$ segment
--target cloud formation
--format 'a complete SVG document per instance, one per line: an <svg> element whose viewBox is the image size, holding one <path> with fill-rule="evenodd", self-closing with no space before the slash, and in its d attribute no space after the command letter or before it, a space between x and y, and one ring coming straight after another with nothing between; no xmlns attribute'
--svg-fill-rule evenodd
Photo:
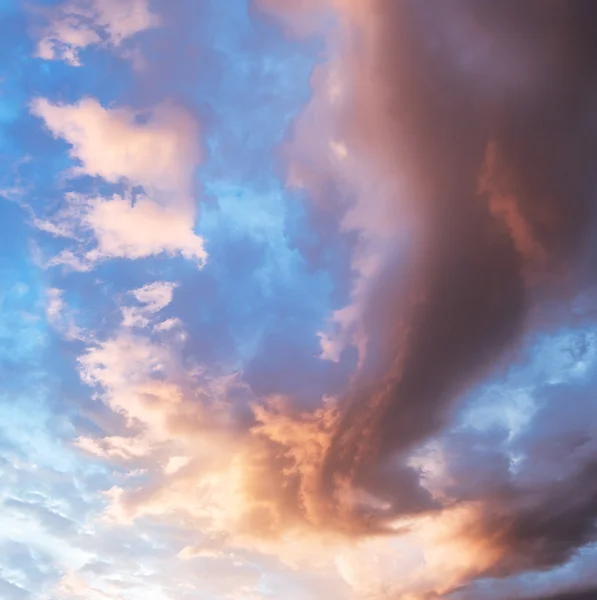
<svg viewBox="0 0 597 600"><path fill-rule="evenodd" d="M0 593L17 598L150 598L422 600L531 600L591 594L597 553L595 491L597 346L593 252L593 4L583 0L457 0L199 1L105 2L0 5L0 46L21 36L0 103L0 156L6 157L0 267L4 288L0 321L0 525Z"/></svg>
<svg viewBox="0 0 597 600"><path fill-rule="evenodd" d="M115 184L124 182L131 191L108 199L70 194L64 207L47 220L38 219L38 228L53 234L76 238L79 231L85 237L85 231L91 231L97 243L94 248L80 251L76 257L69 251L54 259L51 264L66 263L75 268L84 269L105 258L125 257L134 259L165 253L172 255L179 253L201 265L207 257L201 238L194 233L195 218L194 171L201 159L198 127L193 117L172 106L161 106L149 111L134 111L122 108L106 109L93 99L86 98L73 105L55 105L39 97L32 103L31 112L41 118L54 136L64 139L72 146L71 155L80 165L73 168L69 176L90 175ZM144 192L136 194L131 189L140 185Z"/></svg>
<svg viewBox="0 0 597 600"><path fill-rule="evenodd" d="M62 60L73 66L82 66L80 52L91 46L103 46L114 49L121 47L123 42L141 32L158 26L160 21L157 15L150 10L147 0L75 0L64 2L40 12L49 22L43 29L37 45L36 56L46 60Z"/></svg>
<svg viewBox="0 0 597 600"><path fill-rule="evenodd" d="M367 202L370 216L386 204L396 210L372 225L386 229L388 220L408 225L410 235L405 254L385 247L379 256L380 276L367 277L368 296L363 299L361 278L357 278L354 303L348 310L357 314L367 351L363 372L343 402L339 423L326 454L322 475L332 498L340 480L369 491L387 502L385 510L355 507L353 519L374 524L440 507L428 496L421 475L406 464L410 452L446 425L456 401L519 341L529 315L545 302L574 295L593 283L584 265L594 224L593 173L590 160L597 140L592 127L593 35L588 23L594 18L593 6L585 2L476 3L464 1L446 2L439 8L425 2L371 0L363 3L331 2L339 14L339 25L331 31L330 52L341 52L314 82L315 97L289 148L290 179L324 200L331 180L350 191L351 173L336 164L366 163L386 185L387 194L353 188L354 204L343 212L348 216ZM504 490L473 511L468 531L481 527L471 538L493 540L495 554L482 570L503 574L560 563L594 537L595 508L592 489L581 485L593 468L589 452L556 486L520 484L512 474L503 477ZM313 139L313 119L334 110L336 118L321 142ZM318 7L306 5L298 26L304 32L304 18L319 22ZM352 225L370 236L369 221ZM319 159L306 164L312 150Z"/></svg>

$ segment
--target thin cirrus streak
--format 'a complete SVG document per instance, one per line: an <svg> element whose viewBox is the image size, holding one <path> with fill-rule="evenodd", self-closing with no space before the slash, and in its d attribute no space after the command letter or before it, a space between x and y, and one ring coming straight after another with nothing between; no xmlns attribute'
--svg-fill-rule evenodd
<svg viewBox="0 0 597 600"><path fill-rule="evenodd" d="M591 0L309 0L39 1L23 6L0 2L0 45L13 59L0 61L1 219L7 224L0 262L3 313L0 317L0 531L0 596L12 600L252 599L475 600L590 598L596 586L596 430L597 325L595 315L593 178L596 11Z"/></svg>

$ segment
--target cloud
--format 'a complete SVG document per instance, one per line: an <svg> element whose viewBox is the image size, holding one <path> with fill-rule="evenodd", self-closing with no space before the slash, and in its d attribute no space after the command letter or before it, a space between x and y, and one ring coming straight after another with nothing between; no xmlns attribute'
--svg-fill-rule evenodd
<svg viewBox="0 0 597 600"><path fill-rule="evenodd" d="M73 571L68 571L62 578L56 586L54 591L60 600L79 600L84 598L91 600L117 600L116 596L95 588L88 584L84 577Z"/></svg>
<svg viewBox="0 0 597 600"><path fill-rule="evenodd" d="M556 8L502 6L494 16L487 7L475 11L465 2L445 8L447 21L443 27L431 19L427 6L406 2L392 4L372 1L355 6L340 3L345 25L333 47L339 47L340 82L330 89L335 74L329 66L315 97L327 94L325 108L336 102L336 116L332 140L342 140L348 156L371 166L387 187L388 195L368 189L374 207L385 201L391 212L375 222L376 235L404 219L416 226L416 243L407 247L406 279L403 254L382 253L383 277L367 272L368 295L360 311L378 377L384 384L368 383L353 396L329 463L341 463L340 455L359 456L359 448L386 457L406 450L438 429L453 399L513 342L520 328L532 293L521 274L538 246L546 254L550 272L557 273L562 261L576 261L591 224L590 174L585 157L591 142L581 142L572 134L588 115L572 109L583 102L589 57L580 46L566 49L563 60L569 67L554 71L546 68L555 50L546 28L558 22ZM486 84L477 63L461 65L458 41L453 36L456 27L472 27L474 21L490 28L494 52L477 57L492 64L505 59L511 50L505 32L517 18L527 19L521 27L527 29L542 9L546 25L527 38L516 38L526 64L534 69L534 77L524 83L509 72L503 75L509 96L494 97L493 81ZM487 149L492 148L491 161L499 163L500 193L512 193L516 203L497 209L497 200L488 198L487 189L478 190L478 180L486 166ZM321 196L321 177L347 183L343 168L328 167L328 160L306 187ZM299 121L295 138L299 160L310 149L310 127ZM567 27L584 36L583 15L571 8ZM446 51L442 53L424 42L431 32L445 43ZM526 106L541 101L542 111L529 118ZM556 90L566 88L549 102L544 101L543 90ZM538 157L530 145L540 143L547 153ZM291 176L298 156L290 150ZM571 109L561 114L563 102ZM552 129L540 125L552 121ZM472 43L484 42L482 35Z"/></svg>
<svg viewBox="0 0 597 600"><path fill-rule="evenodd" d="M89 269L98 261L110 258L141 258L162 253L173 255L178 253L202 266L207 256L201 238L193 232L196 214L193 182L195 169L201 159L198 128L193 118L181 109L164 105L147 112L140 112L122 108L106 109L95 100L87 98L74 105L54 105L44 99L35 99L31 106L32 113L42 119L55 137L64 138L72 147L71 156L82 164L72 169L70 176L91 175L112 183L124 182L130 186L142 186L144 193L138 194L115 195L111 198L100 198L71 193L66 196L67 202L51 218L35 220L37 227L53 235L80 238L81 246L76 253L69 249L52 260L50 264L66 264L77 270ZM89 249L88 232L95 238L96 246Z"/></svg>
<svg viewBox="0 0 597 600"><path fill-rule="evenodd" d="M25 502L12 498L6 498L3 504L9 511L23 514L37 519L41 525L51 531L63 535L68 533L75 525L73 521L51 510L39 503Z"/></svg>
<svg viewBox="0 0 597 600"><path fill-rule="evenodd" d="M83 174L101 177L107 181L116 183L124 179L134 185L144 186L148 192L157 190L183 196L172 200L187 200L192 190L192 180L193 172L201 158L198 127L192 116L182 109L174 106L162 105L148 111L136 111L126 108L105 108L95 99L85 98L75 104L67 105L53 104L42 98L36 98L31 105L31 112L42 119L47 127L55 137L63 139L72 146L71 156L82 164L74 169L73 175Z"/></svg>
<svg viewBox="0 0 597 600"><path fill-rule="evenodd" d="M52 327L68 340L86 339L84 333L77 325L75 321L75 316L69 309L64 300L64 290L56 288L49 288L46 293L46 314L48 321Z"/></svg>
<svg viewBox="0 0 597 600"><path fill-rule="evenodd" d="M52 377L15 404L11 387L0 405L10 443L0 441L2 477L22 491L8 490L3 528L30 547L41 546L61 563L40 587L3 571L3 578L28 593L70 598L181 597L201 593L224 599L268 597L395 600L531 598L594 585L595 527L595 342L591 258L583 245L592 234L592 120L585 50L593 48L581 3L447 0L257 2L267 19L280 10L289 42L230 3L162 2L164 31L150 41L157 62L114 93L110 106L87 97L72 105L34 99L22 138L41 123L62 144L37 135L34 144L46 145L50 172L72 161L66 186L47 184L56 174L22 166L33 182L36 236L53 247L48 264L71 265L34 274L49 287L37 299L39 314L22 316L24 287L7 296L12 315L37 324L22 328L35 355L51 360ZM291 192L270 181L269 147L298 103L304 52L328 58L312 72L312 96L282 144ZM196 228L197 167L202 160L200 135L211 152L200 178L211 196L198 227L210 239L211 267L198 273L206 255ZM100 46L129 52L125 36L108 25L97 31ZM85 69L57 69L32 61L46 73L66 73L78 94L90 84ZM201 132L192 114L178 107L205 103L216 115ZM161 103L149 110L122 108L120 93L134 106L176 96L181 104ZM40 349L48 324L66 339ZM7 321L7 355L19 354ZM84 63L85 34L71 45ZM74 366L82 382L74 382L58 360ZM52 415L39 410L47 385ZM42 95L56 83L40 75ZM99 56L92 68L113 68Z"/></svg>
<svg viewBox="0 0 597 600"><path fill-rule="evenodd" d="M531 600L590 600L596 596L597 592L597 588L581 588L576 591L569 591L560 593L545 595L540 597L536 597Z"/></svg>
<svg viewBox="0 0 597 600"><path fill-rule="evenodd" d="M77 445L84 451L128 470L132 479L106 491L108 521L126 524L153 518L173 524L182 520L190 530L207 539L182 551L181 558L214 560L248 551L276 557L304 574L324 569L330 579L343 582L354 598L384 597L406 593L426 594L429 590L447 591L496 564L500 551L490 542L483 543L463 533L479 522L483 504L475 500L437 514L396 523L393 535L371 536L375 529L354 523L355 508L367 513L383 506L379 500L348 485L339 485L335 498L328 498L322 485L322 461L333 437L339 415L338 404L331 398L321 410L301 413L283 398L256 399L239 374L213 377L206 368L194 368L182 359L185 335L181 328L151 334L150 328L131 333L123 323L109 338L89 348L80 359L81 377L95 389L97 399L125 417L128 429L120 435L108 433L78 438ZM157 283L132 291L129 296L142 298L157 309L170 299L170 286Z"/></svg>
<svg viewBox="0 0 597 600"><path fill-rule="evenodd" d="M95 390L96 399L124 418L126 426L123 431L81 435L75 443L85 453L120 465L131 473L142 471L143 483L135 478L128 484L115 486L105 493L110 506L105 517L114 522L129 523L144 517L171 520L181 517L196 531L221 542L209 547L211 553L233 548L255 549L280 556L290 563L309 561L308 556L317 540L339 541L343 536L334 520L336 516L323 505L319 496L319 465L333 430L336 409L332 400L320 411L299 413L283 398L257 399L239 373L223 373L185 361L183 352L188 336L181 323L167 327L150 327L159 317L158 313L170 302L174 284L155 282L126 294L142 304L131 317L128 302L123 308L123 322L105 339L90 346L79 359L82 380ZM205 556L204 545L191 551L193 556ZM305 548L296 546L296 538L305 539Z"/></svg>
<svg viewBox="0 0 597 600"><path fill-rule="evenodd" d="M5 596L9 600L25 600L31 597L29 593L25 590L20 587L9 582L4 579L0 578L0 589Z"/></svg>
<svg viewBox="0 0 597 600"><path fill-rule="evenodd" d="M199 264L203 264L207 257L202 241L191 229L188 217L175 210L163 209L160 205L145 198L138 199L133 203L126 199L117 196L110 200L90 200L91 210L87 220L98 242L98 248L87 255L89 259L124 257L134 259L162 253L172 255L178 252L187 259L194 260Z"/></svg>
<svg viewBox="0 0 597 600"><path fill-rule="evenodd" d="M80 51L92 46L97 46L120 50L125 41L143 31L159 26L160 18L150 10L147 0L74 0L60 4L45 11L49 24L44 27L36 48L36 56L46 60L62 60L73 66L81 66Z"/></svg>
<svg viewBox="0 0 597 600"><path fill-rule="evenodd" d="M174 290L177 286L177 283L167 282L153 282L129 293L142 305L140 306L125 306L122 308L123 318L123 326L128 327L146 327L149 323L152 316L159 312L169 304L172 300ZM158 329L164 330L164 324L163 322L157 325ZM165 326L166 331L169 326Z"/></svg>
<svg viewBox="0 0 597 600"><path fill-rule="evenodd" d="M595 281L584 267L595 222L594 183L590 159L596 144L587 92L594 84L593 37L586 25L595 10L587 4L566 5L555 2L501 3L447 2L440 9L425 2L371 0L363 3L329 2L338 15L336 27L323 26L317 9L307 3L298 18L298 32L319 31L326 35L330 61L313 74L313 96L284 150L290 185L306 189L312 201L335 211L345 228L359 232L353 261L354 279L352 303L332 316L332 331L320 334L326 357L337 360L347 345L358 346L362 368L339 403L340 414L322 466L323 492L334 498L341 481L352 490L362 489L384 502L353 506L353 520L372 528L388 526L396 519L440 512L448 517L451 506L462 504L463 529L452 530L459 543L479 551L463 580L487 574L504 575L565 563L575 551L594 539L594 489L586 483L593 468L590 446L558 483L524 481L510 473L502 456L494 456L500 477L485 495L465 488L471 474L463 471L453 477L464 486L448 498L430 495L424 473L408 463L413 451L442 431L467 393L492 374L501 361L513 357L527 327L554 327L533 317L552 301L581 293ZM571 424L555 419L553 436L563 444ZM287 25L294 17L283 3L260 2L270 12L278 7ZM561 461L567 452L561 447L551 459ZM451 461L460 466L466 459L461 453Z"/></svg>

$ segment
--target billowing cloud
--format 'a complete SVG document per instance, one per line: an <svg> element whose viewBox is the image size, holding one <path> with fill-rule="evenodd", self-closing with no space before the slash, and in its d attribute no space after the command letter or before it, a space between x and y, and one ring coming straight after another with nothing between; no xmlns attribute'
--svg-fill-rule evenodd
<svg viewBox="0 0 597 600"><path fill-rule="evenodd" d="M593 37L587 23L594 17L592 4L547 2L501 3L447 2L439 8L424 2L331 2L339 22L327 32L331 61L313 78L314 95L287 149L290 183L307 189L317 202L333 202L345 225L362 233L355 257L354 303L334 316L341 337L322 336L327 357L336 358L348 342L360 347L363 368L343 402L338 425L325 457L322 475L332 498L342 480L385 501L385 508L355 508L354 519L374 527L404 515L440 508L426 493L425 479L404 462L412 451L446 425L457 400L520 340L528 314L558 297L577 293L592 282L583 263L594 224L593 176L589 158L597 141L592 131ZM593 469L590 451L556 486L517 483L515 474L504 475L503 487L470 512L471 521L463 530L479 527L475 540L492 540L491 559L479 570L503 574L564 562L576 548L594 539L595 508L591 486L578 487ZM306 5L299 18L299 33L305 31L304 20L322 24L318 8ZM404 240L404 244L380 244L384 234ZM293 20L281 2L282 18ZM553 435L566 437L566 424ZM465 501L458 493L450 502ZM270 12L275 3L262 3Z"/></svg>

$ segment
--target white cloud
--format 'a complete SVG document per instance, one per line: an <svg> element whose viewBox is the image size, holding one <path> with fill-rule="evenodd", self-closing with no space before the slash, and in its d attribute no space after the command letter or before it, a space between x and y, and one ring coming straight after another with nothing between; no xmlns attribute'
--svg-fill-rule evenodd
<svg viewBox="0 0 597 600"><path fill-rule="evenodd" d="M174 290L178 285L171 282L154 282L129 293L142 305L140 306L122 306L123 321L122 323L124 327L146 327L150 322L151 317L167 306L172 300ZM165 330L161 323L158 330Z"/></svg>
<svg viewBox="0 0 597 600"><path fill-rule="evenodd" d="M106 109L95 100L88 98L72 105L54 105L39 97L31 105L31 112L41 118L54 136L64 139L72 146L70 155L81 163L71 171L71 176L86 175L100 177L109 182L143 187L144 194L115 195L111 198L90 198L71 193L67 195L65 205L51 217L34 221L37 227L51 234L72 238L80 242L77 251L67 250L48 263L67 265L77 270L89 270L96 262L111 258L137 259L163 253L170 255L179 254L202 265L207 258L202 239L194 233L196 210L193 189L194 171L201 158L198 126L191 115L172 106L162 105L144 114L124 108ZM96 241L96 246L90 248L89 233Z"/></svg>
<svg viewBox="0 0 597 600"><path fill-rule="evenodd" d="M41 230L56 236L72 238L78 242L77 250L66 250L51 259L45 266L65 265L76 271L87 271L100 261L115 258L137 259L164 254L171 256L178 254L202 266L207 258L202 238L193 232L194 218L189 211L173 206L165 206L144 196L126 197L115 195L111 198L88 198L72 194L66 197L65 206L50 218L45 220L37 219L33 222Z"/></svg>
<svg viewBox="0 0 597 600"><path fill-rule="evenodd" d="M36 50L36 56L46 60L62 60L74 66L81 66L79 51L93 45L97 45L115 49L120 47L124 41L145 30L157 27L160 23L160 18L149 10L148 0L74 0L49 11L49 23L44 29Z"/></svg>
<svg viewBox="0 0 597 600"><path fill-rule="evenodd" d="M79 328L75 322L74 315L65 302L63 297L64 291L57 288L49 288L46 292L46 314L48 321L52 327L62 335L66 340L81 340L86 339L84 332Z"/></svg>
<svg viewBox="0 0 597 600"><path fill-rule="evenodd" d="M37 98L32 102L31 112L44 120L46 126L55 137L64 139L72 146L71 156L82 163L72 173L103 177L106 181L115 183L125 180L134 185L143 186L148 192L157 190L188 198L191 192L193 171L201 159L198 127L193 117L182 109L167 105L161 105L148 112L135 111L127 108L105 109L96 99L86 98L75 104L67 105L56 105L43 98Z"/></svg>
<svg viewBox="0 0 597 600"><path fill-rule="evenodd" d="M181 321L177 318L169 318L164 321L159 323L155 326L155 330L165 332L163 331L168 331L181 326Z"/></svg>
<svg viewBox="0 0 597 600"><path fill-rule="evenodd" d="M92 228L98 243L97 248L86 255L93 262L100 259L121 257L133 259L146 257L162 253L173 255L177 253L202 265L207 258L202 239L194 233L189 217L185 212L163 206L147 198L142 198L134 202L116 195L111 199L93 199L89 201L91 209L84 221Z"/></svg>

